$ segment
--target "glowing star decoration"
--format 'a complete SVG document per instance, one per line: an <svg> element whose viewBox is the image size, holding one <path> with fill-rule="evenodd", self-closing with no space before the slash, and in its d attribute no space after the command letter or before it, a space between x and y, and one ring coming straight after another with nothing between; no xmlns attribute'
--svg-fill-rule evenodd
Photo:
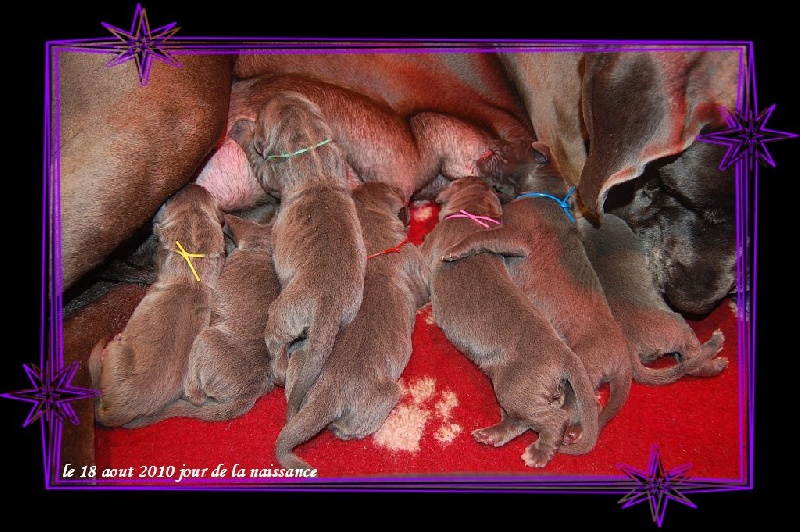
<svg viewBox="0 0 800 532"><path fill-rule="evenodd" d="M720 107L729 129L723 131L699 135L697 140L729 147L719 166L719 170L724 170L747 155L751 164L757 161L775 168L775 163L766 147L766 143L798 137L796 134L767 129L765 125L775 108L774 104L756 116L753 111L737 112L732 113L724 107Z"/></svg>
<svg viewBox="0 0 800 532"><path fill-rule="evenodd" d="M145 10L137 4L130 33L104 22L100 23L123 43L112 46L115 50L119 50L117 56L105 65L110 68L134 59L141 86L145 86L149 79L153 60L160 61L168 65L180 68L182 64L161 49L169 38L180 30L174 22L151 31Z"/></svg>
<svg viewBox="0 0 800 532"><path fill-rule="evenodd" d="M80 363L76 361L68 366L58 370L53 373L48 362L43 373L37 366L22 365L35 388L2 394L1 397L34 403L34 406L24 422L23 428L37 420L44 414L46 421L49 422L54 414L61 420L65 418L75 424L79 424L79 419L69 402L76 400L100 395L101 391L76 387L70 384L76 373Z"/></svg>
<svg viewBox="0 0 800 532"><path fill-rule="evenodd" d="M642 471L625 464L620 464L616 466L634 480L640 484L627 495L618 501L624 509L648 500L653 520L660 529L663 522L667 504L670 499L695 509L696 505L678 491L675 486L684 482L688 478L684 474L693 464L685 464L669 471L665 471L661 458L660 451L657 446L653 444L646 471Z"/></svg>

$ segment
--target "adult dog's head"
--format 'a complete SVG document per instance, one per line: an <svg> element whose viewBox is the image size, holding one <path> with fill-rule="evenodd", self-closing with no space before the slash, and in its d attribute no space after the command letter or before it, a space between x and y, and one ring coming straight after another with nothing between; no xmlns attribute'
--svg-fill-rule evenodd
<svg viewBox="0 0 800 532"><path fill-rule="evenodd" d="M735 177L733 169L719 170L718 166L725 149L712 144L696 142L680 155L651 162L639 178L611 188L605 203L605 211L622 217L638 236L647 254L649 266L656 285L670 305L680 312L700 315L708 312L735 288L736 276Z"/></svg>
<svg viewBox="0 0 800 532"><path fill-rule="evenodd" d="M700 52L633 52L586 54L582 96L582 110L589 142L589 152L578 183L578 192L590 216L610 211L626 220L643 242L654 278L667 302L681 313L706 314L734 288L736 276L735 180L734 169L719 170L726 148L697 140L700 134L726 127L722 107L732 110L735 105L740 66L737 53L718 51Z"/></svg>

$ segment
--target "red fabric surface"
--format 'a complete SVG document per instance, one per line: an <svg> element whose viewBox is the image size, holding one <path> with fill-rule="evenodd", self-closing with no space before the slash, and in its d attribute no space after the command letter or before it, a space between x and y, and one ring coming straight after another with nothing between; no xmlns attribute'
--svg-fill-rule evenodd
<svg viewBox="0 0 800 532"><path fill-rule="evenodd" d="M625 407L602 431L597 445L590 453L576 457L560 453L543 469L528 468L520 458L526 447L537 439L530 430L499 449L480 444L473 439L471 431L499 422L500 412L489 379L451 345L431 320L430 305L423 307L417 315L411 360L402 376L404 395L379 432L361 440L339 441L328 429L294 450L315 468L320 479L369 481L388 476L400 481L456 474L451 478L517 475L609 476L627 478L619 464L645 470L652 446L657 445L666 468L690 464L686 477L735 481L744 477L747 452L746 367L737 345L739 321L732 305L727 300L701 321L688 321L703 342L719 327L726 337L721 355L729 359L729 367L717 378L686 377L667 386L647 386L634 383ZM101 476L104 470L115 470L130 475L115 482L187 486L191 482L216 483L211 474L220 464L228 481L267 484L275 479L251 477L251 470L281 468L274 456L274 442L283 425L286 403L283 388L278 387L260 399L249 413L229 421L213 423L175 417L141 429L96 429L96 459L99 483L111 482ZM409 237L417 245L437 221L437 207L432 202L414 207ZM178 481L181 468L197 469L198 478ZM244 472L245 478L232 477L233 466Z"/></svg>

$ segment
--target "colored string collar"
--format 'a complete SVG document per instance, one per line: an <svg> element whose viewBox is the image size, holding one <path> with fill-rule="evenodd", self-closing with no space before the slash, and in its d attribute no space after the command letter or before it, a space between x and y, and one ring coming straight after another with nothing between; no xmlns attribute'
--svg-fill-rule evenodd
<svg viewBox="0 0 800 532"><path fill-rule="evenodd" d="M396 246L384 250L379 252L374 253L366 257L369 259L382 255L390 253L399 252L402 247L406 244L411 243L407 236L401 243Z"/></svg>
<svg viewBox="0 0 800 532"><path fill-rule="evenodd" d="M199 282L200 278L193 265L190 259L195 258L205 257L205 254L190 253L185 250L178 240L176 244L179 250L175 252L182 256L189 266L197 281Z"/></svg>
<svg viewBox="0 0 800 532"><path fill-rule="evenodd" d="M290 158L294 156L299 155L331 142L332 139L328 138L310 147L300 149L294 152L290 153L275 155L270 155L265 158L267 159Z"/></svg>
<svg viewBox="0 0 800 532"><path fill-rule="evenodd" d="M452 214L445 217L445 220L452 218L468 218L477 223L487 229L490 226L485 222L491 222L495 224L500 224L501 222L490 217L485 216L481 216L475 215L466 211L462 209L456 214Z"/></svg>
<svg viewBox="0 0 800 532"><path fill-rule="evenodd" d="M550 194L537 192L528 192L517 196L517 198L534 197L543 197L551 199L557 202L571 222L576 222L570 210L570 206L567 201L570 196L574 193L576 187L572 186L569 190L564 198L560 199Z"/></svg>

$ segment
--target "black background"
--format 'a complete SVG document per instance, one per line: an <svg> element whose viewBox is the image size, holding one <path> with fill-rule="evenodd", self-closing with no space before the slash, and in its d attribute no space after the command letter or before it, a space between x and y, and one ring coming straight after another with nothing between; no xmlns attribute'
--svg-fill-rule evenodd
<svg viewBox="0 0 800 532"><path fill-rule="evenodd" d="M754 43L758 107L777 106L766 127L800 134L795 76L798 29L783 27L796 18L789 11L758 14L757 6L742 6L739 13L690 14L683 5L680 13L623 16L603 10L587 13L583 8L534 5L530 7L460 5L433 12L433 4L372 4L358 8L342 4L196 3L191 6L157 1L143 3L152 29L177 21L181 36L377 37L590 40L594 39L740 41ZM242 521L269 528L288 518L292 524L310 524L319 517L324 526L407 526L487 522L504 527L583 529L590 527L655 530L647 503L622 510L615 495L473 494L318 494L65 491L44 489L40 421L26 428L20 427L31 406L19 401L0 400L6 466L1 466L7 519L16 512L37 522L53 517L62 522L114 528L128 522L147 524L209 522L215 515L223 526ZM794 319L797 210L794 182L798 177L800 138L767 144L777 166L759 168L757 221L755 449L753 490L689 495L697 510L670 501L663 530L721 528L742 529L783 516L791 521L794 511L779 500L783 486L793 481L797 448L793 439L796 408L788 393L797 386L797 373L788 366L797 358ZM5 292L7 355L2 357L0 393L23 389L30 385L20 365L37 363L40 353L42 282L41 278L43 141L45 42L54 40L109 37L101 21L129 30L136 2L110 2L93 7L62 4L56 7L20 5L22 12L6 12L4 26L10 32L5 49L4 100L7 110L5 164L6 202L16 213L8 215L4 255L9 286ZM108 509L113 520L100 517Z"/></svg>

